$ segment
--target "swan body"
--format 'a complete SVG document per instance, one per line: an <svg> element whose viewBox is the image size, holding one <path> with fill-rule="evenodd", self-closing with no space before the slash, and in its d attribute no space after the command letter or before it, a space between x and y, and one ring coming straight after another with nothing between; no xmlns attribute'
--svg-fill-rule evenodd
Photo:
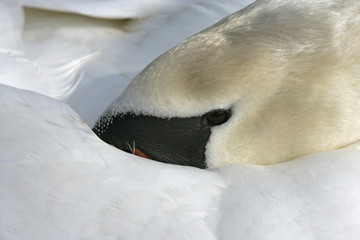
<svg viewBox="0 0 360 240"><path fill-rule="evenodd" d="M4 37L0 42L0 70L2 73L0 77L0 83L37 92L43 94L59 99L65 99L71 95L78 85L82 77L81 68L88 62L94 59L97 54L81 47L77 49L70 49L68 44L57 41L47 44L41 44L41 51L33 51L22 41L22 33L24 26L24 16L22 6L15 1L0 1L0 7L2 24L0 26L0 31Z"/></svg>
<svg viewBox="0 0 360 240"><path fill-rule="evenodd" d="M360 165L360 148L358 143L342 149L310 155L285 163L265 166L240 164L206 170L160 163L125 153L101 141L71 108L59 101L27 91L0 85L0 122L3 128L0 132L0 239L29 240L50 239L191 239L195 238L208 239L297 239L356 240L360 233L360 192L358 188Z"/></svg>
<svg viewBox="0 0 360 240"><path fill-rule="evenodd" d="M182 239L187 239L201 229L201 236L207 239L214 239L205 219L208 211L212 211L224 183L215 173L205 172L195 169L182 169L171 165L163 166L155 162L146 161L118 150L104 143L96 137L89 128L73 110L63 103L31 92L14 89L1 85L1 124L6 127L1 132L0 140L1 144L0 162L1 180L1 199L0 238L6 239L134 239L167 239L174 234ZM177 213L190 216L178 219ZM158 222L154 225L148 223L153 221ZM195 203L196 195L199 203ZM143 169L147 171L139 174Z"/></svg>

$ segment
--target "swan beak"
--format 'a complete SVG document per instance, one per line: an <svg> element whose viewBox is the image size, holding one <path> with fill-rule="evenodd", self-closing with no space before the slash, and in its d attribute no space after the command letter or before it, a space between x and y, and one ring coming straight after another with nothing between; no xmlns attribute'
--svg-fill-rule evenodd
<svg viewBox="0 0 360 240"><path fill-rule="evenodd" d="M136 115L132 113L126 113L115 116L105 116L100 118L93 130L102 140L120 149L138 156L166 163L197 167L200 168L206 168L205 153L205 147L209 139L211 131L210 127L205 124L202 117L178 118L160 118L152 116L140 115Z"/></svg>

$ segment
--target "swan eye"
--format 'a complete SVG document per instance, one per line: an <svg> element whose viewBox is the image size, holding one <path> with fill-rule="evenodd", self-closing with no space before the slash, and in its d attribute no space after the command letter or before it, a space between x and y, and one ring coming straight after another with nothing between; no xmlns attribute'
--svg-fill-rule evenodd
<svg viewBox="0 0 360 240"><path fill-rule="evenodd" d="M231 114L230 110L226 110L220 109L222 110L215 110L210 112L205 115L207 123L211 126L215 126L220 125L226 122L230 118Z"/></svg>

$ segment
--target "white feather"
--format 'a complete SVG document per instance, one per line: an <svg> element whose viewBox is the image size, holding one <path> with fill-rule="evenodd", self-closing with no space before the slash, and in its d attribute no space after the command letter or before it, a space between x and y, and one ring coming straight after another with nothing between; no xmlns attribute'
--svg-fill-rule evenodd
<svg viewBox="0 0 360 240"><path fill-rule="evenodd" d="M191 2L191 0L180 1L158 0L136 0L132 1L122 0L107 0L103 1L91 0L19 0L23 5L29 7L40 8L58 11L71 12L90 16L100 18L118 18L116 19L125 18L136 18L145 17L166 11L178 8Z"/></svg>
<svg viewBox="0 0 360 240"><path fill-rule="evenodd" d="M1 74L0 79L0 83L37 92L46 95L59 99L65 99L73 92L80 81L82 76L80 69L84 64L95 58L99 54L86 48L79 47L75 49L65 41L40 42L37 47L32 45L28 45L22 41L23 16L23 12L20 5L15 2L0 2L0 9L4 14L1 15L0 31L3 37L0 43L0 68Z"/></svg>
<svg viewBox="0 0 360 240"><path fill-rule="evenodd" d="M340 150L311 155L285 163L269 166L243 165L205 170L164 164L139 158L121 151L104 143L95 136L76 113L63 103L29 92L1 85L0 90L0 124L4 127L0 133L0 213L0 239L27 239L31 240L48 239L252 239L322 239L326 240L357 239L360 233L360 193L358 186L360 179L360 147L356 145Z"/></svg>
<svg viewBox="0 0 360 240"><path fill-rule="evenodd" d="M212 211L216 211L215 204L220 195L220 190L224 185L217 174L192 168L186 168L149 161L125 153L102 142L92 132L72 110L64 104L36 94L10 88L2 85L0 97L1 125L8 126L0 134L0 160L1 191L0 206L1 215L0 222L0 239L158 239L168 239L176 236L177 239L188 239L196 235L201 231L200 236L206 239L215 239L211 229L208 225L207 217Z"/></svg>

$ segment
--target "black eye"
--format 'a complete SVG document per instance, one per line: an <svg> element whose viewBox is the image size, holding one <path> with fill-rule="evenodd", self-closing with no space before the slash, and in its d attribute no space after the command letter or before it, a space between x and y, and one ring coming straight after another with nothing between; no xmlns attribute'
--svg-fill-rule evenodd
<svg viewBox="0 0 360 240"><path fill-rule="evenodd" d="M210 112L205 115L206 120L209 125L212 126L220 125L224 123L230 118L231 114L230 110L226 110L220 109L222 110L215 110Z"/></svg>

